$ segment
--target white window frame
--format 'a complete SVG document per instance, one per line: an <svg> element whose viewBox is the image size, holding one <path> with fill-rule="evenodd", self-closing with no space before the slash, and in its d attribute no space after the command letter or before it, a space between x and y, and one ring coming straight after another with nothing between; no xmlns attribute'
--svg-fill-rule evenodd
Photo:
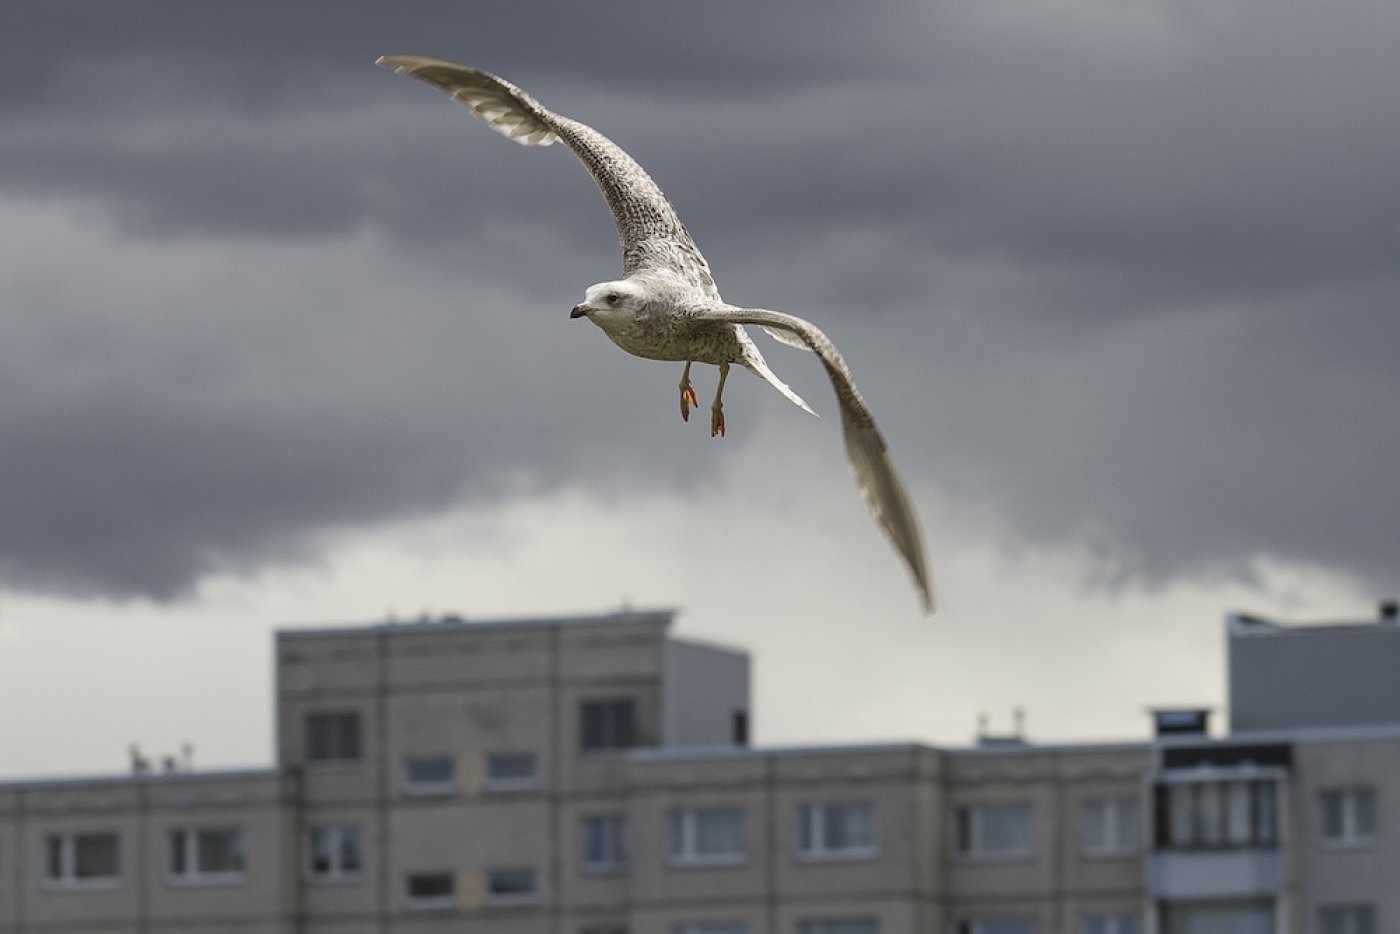
<svg viewBox="0 0 1400 934"><path fill-rule="evenodd" d="M109 890L121 887L123 854L122 837L117 831L97 830L90 831L80 830L46 834L45 839L43 881L46 888L52 890ZM79 838L110 838L114 843L116 855L116 870L112 875L92 876L76 876L78 842ZM51 876L50 852L55 841L59 847L60 876Z"/></svg>
<svg viewBox="0 0 1400 934"><path fill-rule="evenodd" d="M1142 919L1139 913L1130 911L1120 912L1097 912L1085 915L1081 923L1081 934L1142 934L1144 929Z"/></svg>
<svg viewBox="0 0 1400 934"><path fill-rule="evenodd" d="M540 899L540 882L538 870L533 866L508 866L488 868L484 875L484 899L486 905L494 907L507 907L537 904ZM505 873L515 873L528 874L531 885L528 891L508 893L496 893L492 891L494 875Z"/></svg>
<svg viewBox="0 0 1400 934"><path fill-rule="evenodd" d="M748 858L748 823L746 810L742 806L717 805L674 808L670 813L669 830L671 838L668 847L670 863L675 866L688 867L728 866L744 864ZM739 823L740 848L736 851L698 852L699 824L705 815L723 813L738 813ZM680 836L677 840L675 822L678 818L680 822Z"/></svg>
<svg viewBox="0 0 1400 934"><path fill-rule="evenodd" d="M529 790L537 788L539 784L539 758L535 752L526 750L491 753L487 755L485 767L485 787L492 791L508 791ZM493 775L493 766L501 760L518 758L528 758L531 766L529 775L500 777Z"/></svg>
<svg viewBox="0 0 1400 934"><path fill-rule="evenodd" d="M1110 857L1134 855L1141 851L1141 802L1137 797L1123 796L1088 798L1082 802L1080 832L1081 850L1085 855L1093 857ZM1098 842L1091 841L1089 830L1091 809L1102 809L1106 840Z"/></svg>
<svg viewBox="0 0 1400 934"><path fill-rule="evenodd" d="M215 885L236 885L245 883L249 858L248 836L242 825L218 824L214 825L196 825L171 827L167 836L168 844L171 848L166 865L167 879L173 884L184 886ZM201 835L211 833L231 833L237 837L237 847L241 857L242 866L236 870L202 871L199 867L201 842ZM176 846L180 848L180 853L184 866L183 870L177 872L173 865Z"/></svg>
<svg viewBox="0 0 1400 934"><path fill-rule="evenodd" d="M311 825L306 828L303 840L304 853L303 868L305 879L316 884L329 884L361 881L364 876L365 849L363 845L360 825L352 823L325 823ZM327 871L317 871L314 865L316 853L315 842L316 834L327 834L332 841L330 845L331 864ZM345 839L352 836L355 840L354 846L359 855L360 866L347 870L343 864L343 851Z"/></svg>
<svg viewBox="0 0 1400 934"><path fill-rule="evenodd" d="M583 872L591 874L616 873L625 870L627 863L627 847L626 843L627 823L625 812L613 812L585 815L579 819L580 866ZM590 860L588 849L588 826L594 822L611 824L616 827L611 833L612 847L606 847L617 851L614 857L600 860Z"/></svg>
<svg viewBox="0 0 1400 934"><path fill-rule="evenodd" d="M797 859L807 861L870 860L879 855L879 841L876 805L869 801L841 801L798 805L797 820L795 848ZM845 821L847 812L858 809L867 812L869 839L866 843L841 845L828 840L841 834L833 832L833 821Z"/></svg>
<svg viewBox="0 0 1400 934"><path fill-rule="evenodd" d="M1032 858L1035 852L1035 804L1027 799L1014 801L972 803L955 806L952 824L952 846L954 854L961 859L988 862L1021 860ZM985 813L992 810L1014 810L1026 812L1027 830L1025 846L1012 849L987 849L983 825ZM959 830L963 812L967 814L969 837L966 848L962 848Z"/></svg>
<svg viewBox="0 0 1400 934"><path fill-rule="evenodd" d="M457 790L457 761L452 755L438 754L425 755L409 754L402 758L402 789L405 794L416 796L438 796L454 794ZM447 778L429 779L416 779L412 776L414 762L423 762L448 763L448 774Z"/></svg>
<svg viewBox="0 0 1400 934"><path fill-rule="evenodd" d="M1361 847L1373 844L1377 836L1378 796L1374 787L1365 786L1342 788L1321 789L1318 798L1321 821L1320 829L1322 841L1329 847ZM1335 795L1340 804L1342 825L1340 835L1329 835L1326 823L1327 800ZM1370 810L1371 826L1363 831L1359 824L1359 801L1362 796L1370 798Z"/></svg>
<svg viewBox="0 0 1400 934"><path fill-rule="evenodd" d="M448 909L455 909L459 907L456 875L449 870L439 869L418 869L404 872L402 878L403 903L405 908L416 911L430 911ZM446 894L425 896L411 894L410 881L415 877L440 877L448 878L451 888Z"/></svg>

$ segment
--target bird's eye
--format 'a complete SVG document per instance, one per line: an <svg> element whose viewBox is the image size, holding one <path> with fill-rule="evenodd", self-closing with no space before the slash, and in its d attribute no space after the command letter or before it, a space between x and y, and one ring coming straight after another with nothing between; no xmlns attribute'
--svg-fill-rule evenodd
<svg viewBox="0 0 1400 934"><path fill-rule="evenodd" d="M616 305L620 297L618 293L614 292L606 294L605 301L610 305Z"/></svg>

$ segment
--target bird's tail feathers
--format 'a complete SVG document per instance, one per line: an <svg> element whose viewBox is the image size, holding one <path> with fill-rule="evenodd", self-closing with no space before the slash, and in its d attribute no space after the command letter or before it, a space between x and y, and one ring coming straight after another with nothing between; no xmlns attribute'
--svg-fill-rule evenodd
<svg viewBox="0 0 1400 934"><path fill-rule="evenodd" d="M815 417L817 414L799 395L773 373L762 358L744 360L742 365L760 378L766 381L797 406Z"/></svg>

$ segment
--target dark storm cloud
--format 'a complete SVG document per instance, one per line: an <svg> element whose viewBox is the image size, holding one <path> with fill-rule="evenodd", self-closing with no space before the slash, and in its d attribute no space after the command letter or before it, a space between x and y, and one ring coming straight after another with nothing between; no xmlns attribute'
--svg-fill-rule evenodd
<svg viewBox="0 0 1400 934"><path fill-rule="evenodd" d="M1400 515L1385 466L1400 457L1394 297L1400 290L1400 127L1392 118L1400 16L1388 3L1082 3L846 6L842 4L43 4L10 11L0 47L0 199L66 221L26 235L47 261L5 286L3 371L0 566L19 585L171 595L209 569L300 554L306 534L581 477L615 493L619 473L662 485L701 475L715 450L671 431L670 373L629 359L561 317L584 284L615 273L618 258L601 201L566 152L520 150L495 137L439 95L369 65L380 52L416 51L464 59L497 71L624 144L668 190L734 299L783 307L818 319L844 347L912 478L1001 511L1013 536L1093 542L1111 569L1152 578L1241 566L1260 553L1305 559L1387 581ZM778 350L773 363L825 411L821 377ZM782 408L755 389L746 405Z"/></svg>

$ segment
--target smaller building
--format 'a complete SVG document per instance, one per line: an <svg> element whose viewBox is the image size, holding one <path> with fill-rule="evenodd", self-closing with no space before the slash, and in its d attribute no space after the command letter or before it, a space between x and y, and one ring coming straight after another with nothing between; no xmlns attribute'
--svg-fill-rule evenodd
<svg viewBox="0 0 1400 934"><path fill-rule="evenodd" d="M1290 627L1242 613L1227 616L1230 729L1234 733L1316 727L1344 727L1396 723L1400 714L1400 609L1395 601L1384 601L1376 620Z"/></svg>
<svg viewBox="0 0 1400 934"><path fill-rule="evenodd" d="M1306 672L1270 710L1280 652L1255 650L1274 641L1340 659L1360 637L1381 654L1400 632L1390 623L1297 629L1230 616L1232 697L1254 728L1211 737L1206 709L1158 711L1151 739L1117 744L1035 744L1022 737L982 737L973 747L938 748L916 743L754 748L749 745L749 663L742 652L673 637L670 612L629 612L602 616L470 622L461 619L282 631L277 638L277 766L264 770L216 773L162 772L111 778L0 783L0 934L390 934L1376 934L1400 929L1400 706L1386 719L1376 691L1335 684L1343 699L1323 702L1360 722L1306 723L1314 679Z"/></svg>

